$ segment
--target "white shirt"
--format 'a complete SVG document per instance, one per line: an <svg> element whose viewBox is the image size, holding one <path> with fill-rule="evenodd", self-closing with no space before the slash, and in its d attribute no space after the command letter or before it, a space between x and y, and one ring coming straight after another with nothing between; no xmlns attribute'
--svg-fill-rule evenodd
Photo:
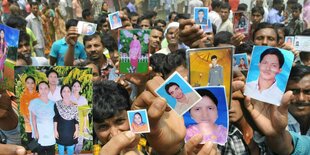
<svg viewBox="0 0 310 155"><path fill-rule="evenodd" d="M221 23L220 27L217 28L217 33L223 31L227 31L232 33L233 35L233 26L232 22L228 19L223 23Z"/></svg>
<svg viewBox="0 0 310 155"><path fill-rule="evenodd" d="M209 16L208 14L210 20L212 24L216 25L217 29L220 27L222 20L219 14L216 12L212 10L212 11L209 12Z"/></svg>
<svg viewBox="0 0 310 155"><path fill-rule="evenodd" d="M258 81L257 79L256 81L248 82L246 85L244 94L258 100L269 103L279 106L280 105L283 94L283 93L277 86L276 81L267 89L260 92L259 90Z"/></svg>
<svg viewBox="0 0 310 155"><path fill-rule="evenodd" d="M53 101L54 102L61 100L62 100L62 98L60 94L61 87L60 86L56 86L56 88L53 94L51 91L48 93L48 99Z"/></svg>
<svg viewBox="0 0 310 155"><path fill-rule="evenodd" d="M49 66L49 64L48 60L44 57L31 57L32 61L32 66Z"/></svg>
<svg viewBox="0 0 310 155"><path fill-rule="evenodd" d="M198 95L194 92L190 92L185 94L184 94L188 100L188 102L186 103L179 102L177 101L175 106L174 109L179 115L182 115L187 111L196 103L201 99L199 95Z"/></svg>
<svg viewBox="0 0 310 155"><path fill-rule="evenodd" d="M162 48L162 49L154 53L161 53L167 55L172 52L170 50L167 46L166 48Z"/></svg>

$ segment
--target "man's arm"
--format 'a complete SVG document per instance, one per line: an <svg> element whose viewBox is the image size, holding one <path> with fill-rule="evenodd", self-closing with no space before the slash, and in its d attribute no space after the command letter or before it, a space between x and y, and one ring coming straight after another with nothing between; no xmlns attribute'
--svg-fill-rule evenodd
<svg viewBox="0 0 310 155"><path fill-rule="evenodd" d="M55 57L50 56L50 65L53 66L54 66L57 60Z"/></svg>
<svg viewBox="0 0 310 155"><path fill-rule="evenodd" d="M75 49L76 39L78 36L77 31L77 27L73 26L72 25L69 29L67 34L65 38L66 42L68 46L68 49L65 55L64 61L64 65L67 66L72 66L74 65L73 61L74 63L74 57Z"/></svg>

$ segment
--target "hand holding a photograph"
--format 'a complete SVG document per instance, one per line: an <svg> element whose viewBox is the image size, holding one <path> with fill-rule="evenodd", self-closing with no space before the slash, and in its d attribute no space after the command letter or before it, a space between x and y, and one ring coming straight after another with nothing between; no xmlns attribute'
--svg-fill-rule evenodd
<svg viewBox="0 0 310 155"><path fill-rule="evenodd" d="M231 39L231 43L235 46L238 46L243 43L244 38L245 40L245 35L242 33L238 32L234 34L233 35Z"/></svg>
<svg viewBox="0 0 310 155"><path fill-rule="evenodd" d="M151 132L147 135L147 139L151 146L160 154L174 154L182 149L185 135L186 132L183 119L178 114L174 112L169 109L165 100L155 95L155 90L165 81L161 77L155 76L152 80L148 81L146 87L147 91L145 91L137 97L133 104L132 109L148 109L148 115L150 124Z"/></svg>
<svg viewBox="0 0 310 155"><path fill-rule="evenodd" d="M113 155L120 154L121 152L125 154L123 155L138 155L137 151L136 150L134 154L132 151L128 150L130 152L126 153L122 151L126 148L132 148L129 146L132 146L134 148L138 143L140 139L140 138L139 134L134 134L134 133L130 131L126 131L111 138L108 143L107 143L102 147L100 151L100 155L109 154L109 155Z"/></svg>
<svg viewBox="0 0 310 155"><path fill-rule="evenodd" d="M217 149L217 145L209 141L202 145L203 144L199 144L202 142L203 138L201 134L196 134L198 135L193 136L185 145L186 154L189 155L217 155L218 150Z"/></svg>
<svg viewBox="0 0 310 155"><path fill-rule="evenodd" d="M300 51L298 51L294 48L293 44L287 43L283 43L283 44L279 46L279 48L283 48L283 49L291 51L294 55L294 56L296 59L299 55Z"/></svg>
<svg viewBox="0 0 310 155"><path fill-rule="evenodd" d="M205 36L203 30L199 28L201 27L199 25L195 25L195 20L193 19L188 19L184 20L181 20L180 22L178 34L179 38L179 40L188 46L192 48L199 47L199 46L201 43L201 39Z"/></svg>
<svg viewBox="0 0 310 155"><path fill-rule="evenodd" d="M75 43L76 44L78 36L78 28L76 26L72 26L68 29L67 34L65 37L66 42L69 46L70 47L74 47Z"/></svg>

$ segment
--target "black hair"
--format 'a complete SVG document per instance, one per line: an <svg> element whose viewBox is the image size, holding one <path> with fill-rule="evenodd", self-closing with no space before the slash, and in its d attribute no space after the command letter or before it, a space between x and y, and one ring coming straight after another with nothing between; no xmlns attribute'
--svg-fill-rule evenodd
<svg viewBox="0 0 310 155"><path fill-rule="evenodd" d="M135 16L139 16L139 14L135 12L130 12L128 16L129 20L130 19Z"/></svg>
<svg viewBox="0 0 310 155"><path fill-rule="evenodd" d="M258 13L262 15L263 17L265 12L263 8L264 7L258 6L256 6L252 8L251 11L252 16L254 12L255 13Z"/></svg>
<svg viewBox="0 0 310 155"><path fill-rule="evenodd" d="M92 15L91 10L87 8L88 9L84 9L82 12L82 18L85 19L86 19L87 16L91 16Z"/></svg>
<svg viewBox="0 0 310 155"><path fill-rule="evenodd" d="M309 29L305 29L301 34L301 35L306 36L310 36L310 27Z"/></svg>
<svg viewBox="0 0 310 155"><path fill-rule="evenodd" d="M283 0L273 0L273 5L280 4L284 3L283 2Z"/></svg>
<svg viewBox="0 0 310 155"><path fill-rule="evenodd" d="M127 13L131 13L130 9L128 7L124 7L120 10L124 11L125 9Z"/></svg>
<svg viewBox="0 0 310 155"><path fill-rule="evenodd" d="M23 41L27 43L29 46L30 42L29 44L30 40L30 36L24 31L20 31L19 36L19 43Z"/></svg>
<svg viewBox="0 0 310 155"><path fill-rule="evenodd" d="M222 2L220 8L221 9L226 9L230 10L231 8L228 2Z"/></svg>
<svg viewBox="0 0 310 155"><path fill-rule="evenodd" d="M164 25L165 27L166 25L166 21L162 19L158 19L154 21L154 26L157 26L158 23L160 23Z"/></svg>
<svg viewBox="0 0 310 155"><path fill-rule="evenodd" d="M71 93L71 87L67 84L64 85L63 84L60 90L60 94L63 99L62 92L65 87L68 87Z"/></svg>
<svg viewBox="0 0 310 155"><path fill-rule="evenodd" d="M94 38L99 37L101 40L102 45L104 48L104 43L101 36L99 32L95 32L94 34L90 35L85 35L83 38L83 43L85 47L86 43L86 42L92 40Z"/></svg>
<svg viewBox="0 0 310 155"><path fill-rule="evenodd" d="M6 25L13 28L19 28L26 27L27 23L27 21L23 18L20 16L10 16L6 22Z"/></svg>
<svg viewBox="0 0 310 155"><path fill-rule="evenodd" d="M171 95L169 92L169 88L174 85L179 86L177 87L181 87L177 84L178 83L172 82L169 83L165 85L165 90L167 94Z"/></svg>
<svg viewBox="0 0 310 155"><path fill-rule="evenodd" d="M103 27L101 26L106 22L107 22L106 18L108 17L105 15L100 15L95 22L97 25L97 30L98 30Z"/></svg>
<svg viewBox="0 0 310 155"><path fill-rule="evenodd" d="M216 55L212 55L211 58L211 60L216 59L217 59L217 56Z"/></svg>
<svg viewBox="0 0 310 155"><path fill-rule="evenodd" d="M93 121L97 123L101 123L105 121L107 119L111 118L115 116L124 110L130 110L131 105L130 101L130 97L126 89L121 85L113 81L107 80L103 80L105 81L99 81L94 83L93 86Z"/></svg>
<svg viewBox="0 0 310 155"><path fill-rule="evenodd" d="M58 72L53 69L51 69L46 72L46 77L50 77L48 76L52 73L54 73L58 76L57 77L59 76Z"/></svg>
<svg viewBox="0 0 310 155"><path fill-rule="evenodd" d="M162 53L157 53L153 54L150 58L150 66L152 67L152 71L156 72L157 73L162 73L163 71L163 63L166 57L166 55Z"/></svg>
<svg viewBox="0 0 310 155"><path fill-rule="evenodd" d="M78 22L78 20L76 19L69 19L66 23L65 25L66 29L67 32L71 26L77 26Z"/></svg>
<svg viewBox="0 0 310 155"><path fill-rule="evenodd" d="M151 30L155 29L163 33L164 35L164 30L159 26L154 26L150 28L152 29ZM155 25L155 24L154 23L154 25Z"/></svg>
<svg viewBox="0 0 310 155"><path fill-rule="evenodd" d="M219 0L212 0L211 6L213 10L214 10L214 9L219 7L220 9L221 3Z"/></svg>
<svg viewBox="0 0 310 155"><path fill-rule="evenodd" d="M303 77L310 74L310 66L300 65L295 65L297 66L293 66L290 73L289 80L290 82L290 80L295 82L299 82Z"/></svg>
<svg viewBox="0 0 310 155"><path fill-rule="evenodd" d="M28 79L32 79L34 82L35 84L36 82L36 81L34 77L32 76L27 76L25 79L25 83Z"/></svg>
<svg viewBox="0 0 310 155"><path fill-rule="evenodd" d="M173 53L169 53L165 58L164 62L163 63L163 75L165 79L168 78L168 77L172 72L176 70L176 68L182 65L185 67L186 65L186 60L185 49L178 49L177 51Z"/></svg>
<svg viewBox="0 0 310 155"><path fill-rule="evenodd" d="M287 4L294 4L298 3L298 0L287 0Z"/></svg>
<svg viewBox="0 0 310 155"><path fill-rule="evenodd" d="M78 80L76 78L72 83L71 87L74 87L72 86L76 83L79 83L80 87L82 83Z"/></svg>
<svg viewBox="0 0 310 155"><path fill-rule="evenodd" d="M153 25L152 22L151 18L148 17L144 15L143 16L139 17L137 22L140 26L140 23L144 20L148 20L150 24L151 27Z"/></svg>
<svg viewBox="0 0 310 155"><path fill-rule="evenodd" d="M135 112L133 116L138 115L140 116L141 120L141 124L144 124L142 114L141 116L140 112ZM133 122L134 122L134 121L133 120Z"/></svg>
<svg viewBox="0 0 310 155"><path fill-rule="evenodd" d="M247 11L248 7L247 4L243 3L242 3L238 5L238 7L237 11Z"/></svg>
<svg viewBox="0 0 310 155"><path fill-rule="evenodd" d="M261 22L263 23L259 23L253 33L252 38L253 42L255 40L255 36L258 31L262 29L269 28L273 29L276 34L276 39L278 43L279 39L279 35L277 31L273 25L269 23L265 22Z"/></svg>
<svg viewBox="0 0 310 155"><path fill-rule="evenodd" d="M298 3L295 3L291 8L291 10L299 10L301 13L302 9L302 5Z"/></svg>
<svg viewBox="0 0 310 155"><path fill-rule="evenodd" d="M289 31L288 26L287 28L284 24L280 23L274 23L273 25L274 27L277 31L280 30L284 32L284 36L288 36L289 35ZM277 33L278 35L278 32Z"/></svg>
<svg viewBox="0 0 310 155"><path fill-rule="evenodd" d="M218 46L220 44L231 44L231 39L233 35L231 32L226 31L222 31L217 33L216 33L214 37L214 46Z"/></svg>
<svg viewBox="0 0 310 155"><path fill-rule="evenodd" d="M265 50L260 56L260 64L261 62L266 55L271 54L276 55L278 59L279 63L279 68L283 68L282 67L284 63L284 57L280 50L276 48L269 48Z"/></svg>
<svg viewBox="0 0 310 155"><path fill-rule="evenodd" d="M214 103L217 107L218 105L218 101L216 97L210 90L204 89L197 89L196 92L202 97L206 96L210 98Z"/></svg>
<svg viewBox="0 0 310 155"><path fill-rule="evenodd" d="M49 88L49 86L48 82L44 81L40 81L38 84L37 86L36 84L36 90L39 91L39 86L43 83L47 85Z"/></svg>
<svg viewBox="0 0 310 155"><path fill-rule="evenodd" d="M170 21L172 17L172 16L174 13L177 17L178 13L174 11L172 13L171 11L168 17L169 22ZM175 19L175 21L176 21L176 20Z"/></svg>
<svg viewBox="0 0 310 155"><path fill-rule="evenodd" d="M198 12L199 14L199 12L203 12L204 14L204 10L203 9L199 9Z"/></svg>
<svg viewBox="0 0 310 155"><path fill-rule="evenodd" d="M111 35L105 34L107 35L103 35L102 38L101 37L103 43L108 50L109 52L113 52L114 50L118 50L117 42L115 40Z"/></svg>
<svg viewBox="0 0 310 155"><path fill-rule="evenodd" d="M251 55L252 54L253 46L253 42L249 41L248 41L244 42L245 43L238 45L240 46L236 46L235 54L242 53L246 53Z"/></svg>
<svg viewBox="0 0 310 155"><path fill-rule="evenodd" d="M39 3L37 2L31 2L30 5L31 9L33 6L39 6Z"/></svg>
<svg viewBox="0 0 310 155"><path fill-rule="evenodd" d="M189 19L190 18L188 14L184 14L181 13L177 14L177 15L175 19L177 21L181 19Z"/></svg>

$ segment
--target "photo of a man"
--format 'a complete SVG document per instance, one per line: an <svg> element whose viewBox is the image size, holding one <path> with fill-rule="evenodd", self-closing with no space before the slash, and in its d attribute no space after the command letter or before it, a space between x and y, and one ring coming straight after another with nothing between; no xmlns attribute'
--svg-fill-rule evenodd
<svg viewBox="0 0 310 155"><path fill-rule="evenodd" d="M267 48L258 56L259 60L258 67L259 71L258 72L258 78L251 81L248 78L245 91L245 95L246 95L258 100L274 104L279 105L284 92L285 86L282 84L286 85L287 80L289 76L282 73L285 62L290 71L292 65L293 55L291 52L286 52L285 55L279 49L275 48ZM250 70L249 72L249 76L253 75L254 72L251 72L255 66L254 67L253 62L251 62ZM260 47L256 47L253 52L259 52L257 49ZM252 56L252 60L257 57ZM285 59L288 57L288 60ZM282 88L279 87L282 85ZM282 81L277 81L280 80Z"/></svg>
<svg viewBox="0 0 310 155"><path fill-rule="evenodd" d="M112 13L108 15L109 17L110 26L112 30L118 28L122 26L122 24L121 20L119 16L119 12L114 12L116 13Z"/></svg>
<svg viewBox="0 0 310 155"><path fill-rule="evenodd" d="M198 24L208 24L208 9L206 8L195 8L195 23Z"/></svg>
<svg viewBox="0 0 310 155"><path fill-rule="evenodd" d="M223 67L221 65L217 64L217 57L218 56L214 55L212 56L211 57L211 61L208 81L208 85L211 86L218 86L223 85Z"/></svg>

